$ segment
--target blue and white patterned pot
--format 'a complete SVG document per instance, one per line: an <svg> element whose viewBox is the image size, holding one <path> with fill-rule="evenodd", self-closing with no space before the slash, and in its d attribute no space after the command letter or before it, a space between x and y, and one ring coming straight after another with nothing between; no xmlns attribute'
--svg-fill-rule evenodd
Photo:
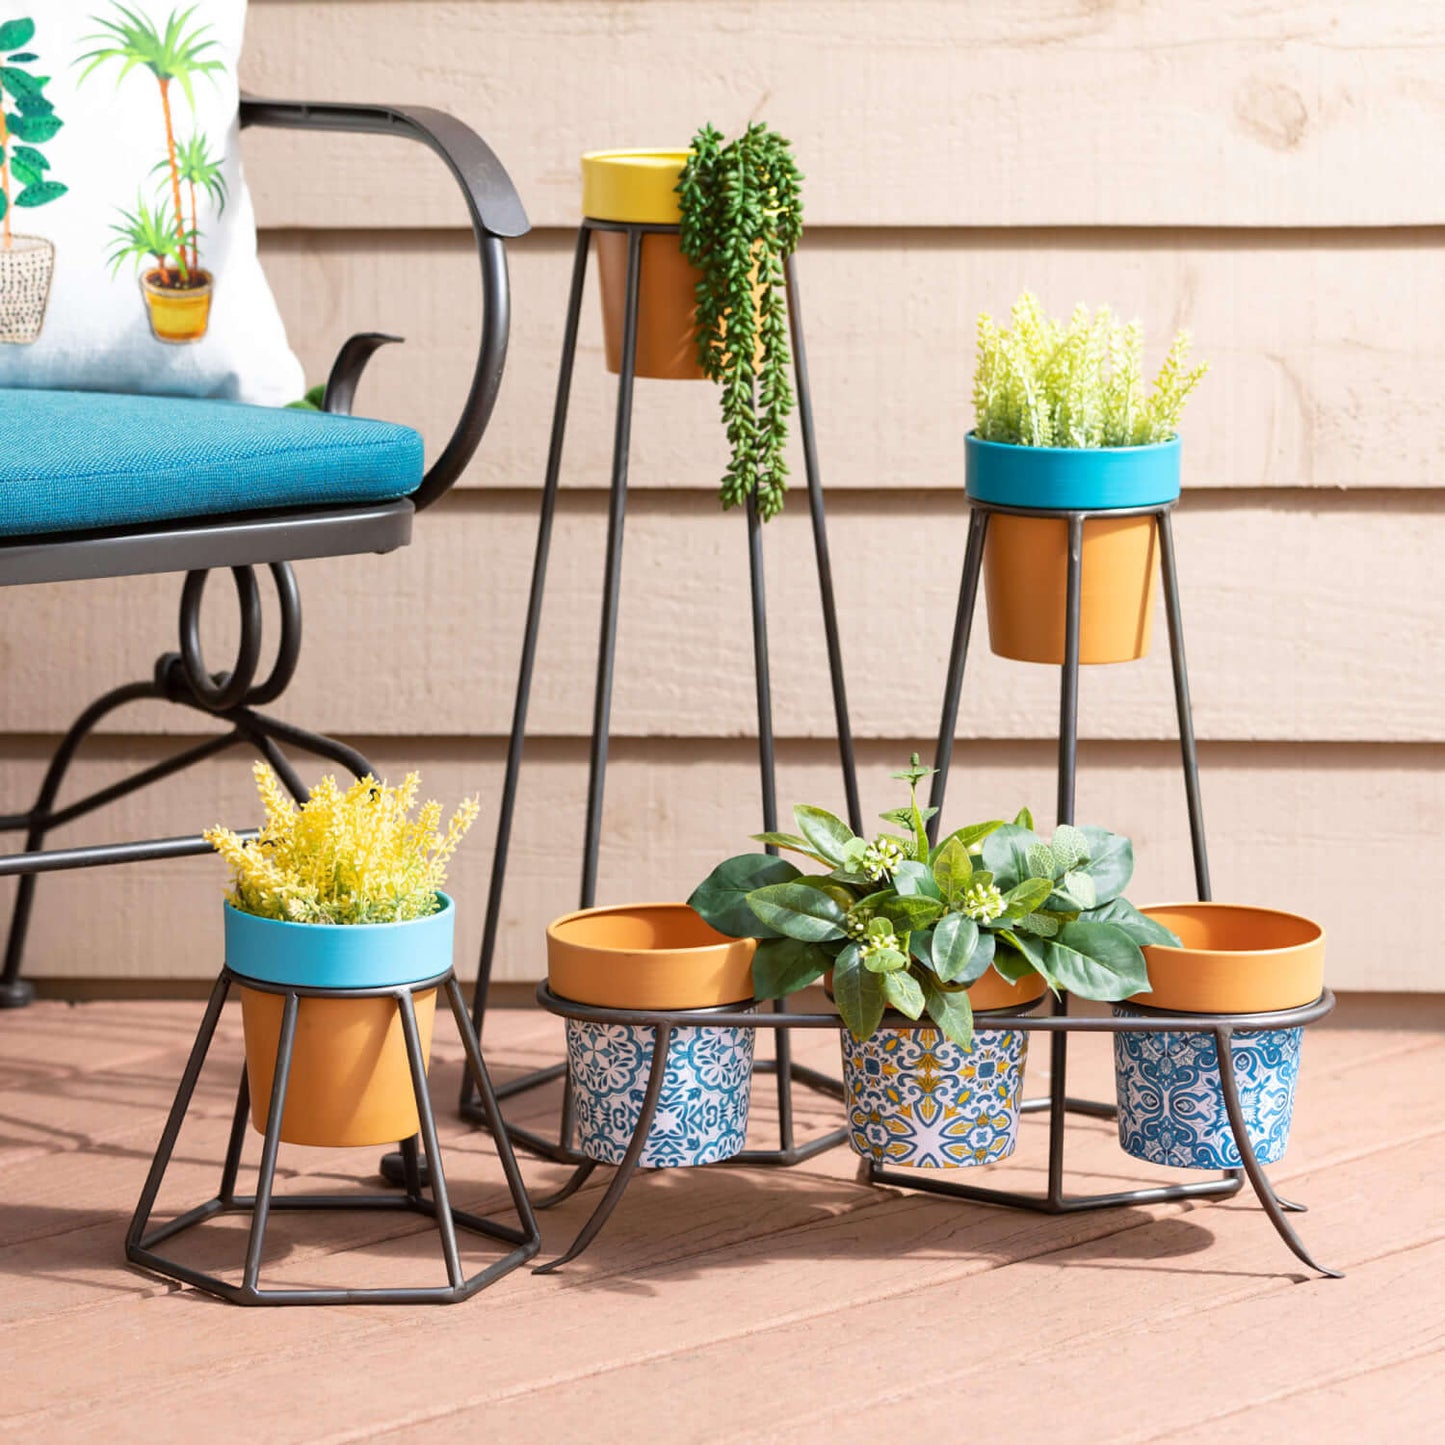
<svg viewBox="0 0 1445 1445"><path fill-rule="evenodd" d="M851 1145L858 1154L884 1165L929 1168L971 1167L1003 1160L1015 1150L1028 1034L1015 1030L979 1031L970 1050L963 1049L934 1028L911 1030L883 1028L861 1044L846 1029L841 1032Z"/></svg>
<svg viewBox="0 0 1445 1445"><path fill-rule="evenodd" d="M1215 1170L1241 1167L1242 1161L1228 1119L1214 1034L1207 1032L1116 1033L1114 1040L1119 1138L1124 1152L1148 1162L1166 1166ZM1260 1163L1272 1164L1285 1155L1299 1072L1302 1028L1241 1032L1232 1036L1231 1054L1248 1135ZM1116 1007L1115 1016L1127 1016L1132 1011Z"/></svg>
<svg viewBox="0 0 1445 1445"><path fill-rule="evenodd" d="M755 1033L751 1028L677 1027L671 1036L658 1110L640 1159L641 1167L656 1168L708 1164L731 1158L744 1148L749 1112ZM574 1094L579 1146L588 1158L611 1165L621 1163L640 1116L652 1063L655 1031L652 1027L605 1024L572 1019L566 1025L569 1076Z"/></svg>

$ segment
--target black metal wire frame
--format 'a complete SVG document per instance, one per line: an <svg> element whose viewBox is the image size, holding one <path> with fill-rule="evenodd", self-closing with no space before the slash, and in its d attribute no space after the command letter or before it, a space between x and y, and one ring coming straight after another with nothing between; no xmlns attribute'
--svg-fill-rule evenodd
<svg viewBox="0 0 1445 1445"><path fill-rule="evenodd" d="M423 982L384 988L337 990L275 985L256 981L223 968L211 996L126 1237L126 1259L144 1269L243 1305L438 1304L463 1301L534 1257L540 1248L539 1231L516 1161L501 1128L498 1106L461 991L451 970ZM401 1143L406 1167L406 1193L274 1196L274 1182L301 998L351 999L388 996L396 1002L406 1046L421 1134ZM283 1015L255 1194L235 1193L251 1105L244 1066L219 1188L215 1197L153 1229L147 1227L231 984L283 996ZM267 1226L272 1211L385 1210L418 1213L436 1221L448 1278L447 1286L396 1288L262 1288L259 1281ZM502 1224L455 1208L450 1204L412 995L436 988L444 990L466 1054L467 1070L494 1125L496 1144L519 1225ZM208 1220L226 1214L249 1214L251 1222L240 1285L159 1255L158 1245ZM505 1255L468 1277L464 1275L456 1237L458 1227L513 1246ZM431 1199L424 1197L420 1167L424 1159Z"/></svg>
<svg viewBox="0 0 1445 1445"><path fill-rule="evenodd" d="M1247 1177L1269 1219L1291 1252L1310 1268L1328 1277L1341 1277L1312 1258L1286 1216L1305 1207L1278 1197L1257 1157L1246 1124L1233 1065L1232 1034L1302 1027L1331 1012L1335 996L1326 989L1315 1003L1285 1011L1246 1015L1179 1014L1130 1005L1131 1013L1116 1017L1041 1015L1005 1010L976 1014L975 1026L979 1031L1014 1030L1048 1033L1055 1039L1074 1033L1206 1031L1214 1036L1227 1117L1244 1168L1226 1171L1224 1176L1102 1194L1065 1196L1056 1188L1055 1163L1063 1157L1055 1145L1053 1123L1066 1112L1051 1099L1039 1101L1051 1110L1048 1189L1043 1195L954 1183L928 1170L889 1169L870 1159L866 1173L870 1182L947 1196L973 1202L1061 1214L1173 1201L1227 1197L1238 1193ZM655 1030L652 1062L641 1108L629 1145L604 1195L568 1249L535 1271L549 1274L579 1256L600 1233L635 1174L658 1108L670 1042L675 1029L703 1024L709 1027L767 1029L783 1034L794 1029L840 1029L837 1014L762 1014L741 1009L677 1010L606 1009L561 999L543 983L536 993L542 1007L562 1018ZM535 1202L538 1209L551 1208L575 1192L597 1168L595 1161L584 1159L571 1179L557 1193ZM886 1026L911 1030L936 1027L926 1017L917 1021L890 1014ZM1091 1106L1086 1112L1103 1114L1101 1106Z"/></svg>
<svg viewBox="0 0 1445 1445"><path fill-rule="evenodd" d="M993 513L1062 520L1068 527L1064 663L1061 668L1057 779L1057 822L1074 822L1077 767L1080 630L1084 526L1090 518L1153 517L1159 546L1177 718L1198 898L1210 899L1210 883L1171 521L1174 503L1103 510L1040 509L1008 506L970 498L970 520L936 748L930 803L937 811L929 821L929 837L936 842L952 764L960 698L984 560L989 518ZM1028 1100L1023 1107L1029 1112L1047 1110L1051 1119L1047 1207L1056 1210L1102 1206L1068 1202L1063 1193L1065 1126L1067 1113L1109 1118L1116 1113L1112 1104L1069 1097L1067 1090L1068 1029L1057 1029L1050 1040L1050 1092L1048 1097ZM1198 1185L1194 1193L1232 1193L1240 1187L1241 1173L1231 1170L1209 1188ZM1052 1000L1056 1016L1068 1015L1068 995Z"/></svg>
<svg viewBox="0 0 1445 1445"><path fill-rule="evenodd" d="M584 219L577 238L519 671L508 747L472 1015L479 1033L484 1023L494 961L540 624L592 232L623 232L629 239L621 366L617 392L605 567L590 748L586 822L579 907L591 907L595 902L609 736L626 505L643 236L653 233L678 234L676 225L625 224ZM853 739L849 718L795 259L789 256L784 266L799 421L827 654L847 812L855 831L862 828ZM746 509L763 829L777 827L776 772L761 523L754 502ZM841 1099L842 1081L794 1062L786 1030L776 1033L777 1057L758 1066L777 1077L780 1148L746 1151L743 1162L790 1166L844 1142L846 1131L838 1129L801 1144L795 1137L792 1087L795 1083ZM509 1135L518 1146L557 1162L583 1163L575 1147L570 1090L566 1084L557 1138L509 1124ZM556 1064L508 1081L498 1090L502 1099L534 1090L566 1076L565 1064ZM477 1119L470 1084L464 1084L459 1108L465 1117ZM386 1163L388 1178L400 1178L401 1160L393 1155Z"/></svg>

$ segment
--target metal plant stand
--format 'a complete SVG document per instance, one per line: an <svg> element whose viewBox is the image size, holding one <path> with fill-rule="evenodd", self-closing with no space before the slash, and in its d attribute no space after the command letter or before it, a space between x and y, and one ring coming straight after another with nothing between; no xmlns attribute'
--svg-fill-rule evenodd
<svg viewBox="0 0 1445 1445"><path fill-rule="evenodd" d="M152 1272L244 1305L393 1304L454 1303L468 1298L537 1255L541 1238L516 1161L505 1135L489 1076L455 976L451 970L423 982L366 989L327 989L269 984L221 969L126 1237L127 1260ZM421 1156L416 1135L402 1143L406 1194L276 1196L272 1193L301 998L394 998L401 1020L420 1126ZM150 1216L232 983L285 998L258 1180L253 1195L237 1195L236 1188L250 1110L248 1081L244 1067L217 1196L148 1232ZM272 1210L359 1210L411 1211L436 1221L448 1278L447 1286L396 1288L261 1288L259 1278L267 1224ZM450 1204L412 995L436 988L444 989L466 1053L467 1069L493 1132L519 1225L506 1225L456 1209ZM241 1284L234 1284L156 1253L160 1243L219 1215L240 1213L252 1216ZM458 1226L512 1246L508 1253L470 1277L463 1274L456 1236ZM422 1165L430 1195L423 1195Z"/></svg>
<svg viewBox="0 0 1445 1445"><path fill-rule="evenodd" d="M1104 1105L1091 1105L1080 1111L1074 1101L1041 1100L1039 1105L1050 1110L1049 1182L1044 1195L962 1184L937 1176L939 1171L890 1169L870 1160L866 1169L869 1182L923 1191L976 1202L1060 1214L1179 1200L1228 1197L1239 1192L1246 1176L1275 1229L1297 1258L1324 1276L1341 1277L1311 1257L1286 1215L1305 1208L1278 1197L1260 1163L1248 1132L1235 1073L1231 1038L1236 1031L1268 1031L1300 1027L1327 1015L1334 1007L1334 995L1326 989L1314 1003L1285 1011L1248 1015L1183 1014L1141 1009L1121 1017L1087 1017L1005 1011L978 1014L975 1027L980 1031L1011 1030L1047 1032L1057 1041L1070 1033L1173 1032L1210 1033L1214 1040L1228 1122L1244 1168L1217 1177L1104 1194L1064 1196L1055 1174L1063 1155L1056 1142L1066 1111L1104 1115ZM536 1270L547 1274L578 1257L599 1234L637 1171L661 1095L670 1040L676 1029L704 1022L714 1028L839 1029L837 1014L760 1014L743 1010L618 1010L579 1004L556 997L543 983L536 994L542 1006L562 1018L655 1030L652 1063L637 1124L624 1156L600 1202L567 1251ZM550 1208L572 1194L597 1166L587 1159L561 1191L537 1203L539 1208ZM935 1028L930 1020L889 1015L887 1026L907 1030Z"/></svg>
<svg viewBox="0 0 1445 1445"><path fill-rule="evenodd" d="M540 622L588 260L594 230L626 233L628 252L621 367L617 395L604 582L589 761L589 784L579 907L595 904L619 605L644 235L679 233L676 225L608 222L588 218L582 221L576 246L529 599L507 757L472 1017L481 1033L491 981ZM830 562L795 261L790 255L784 266L798 411L833 701L848 816L856 832L862 827ZM761 519L751 499L746 510L763 830L777 829L774 741ZM780 1147L744 1152L742 1162L789 1166L842 1143L846 1133L840 1129L799 1144L794 1131L792 1084L798 1084L841 1099L842 1081L792 1061L788 1032L778 1030L775 1059L759 1067L777 1076ZM567 1091L556 1138L509 1124L514 1143L552 1161L583 1163L574 1145L571 1091ZM498 1092L505 1099L565 1077L566 1065L560 1063L506 1082ZM464 1085L460 1105L463 1117L482 1121L469 1082ZM401 1160L395 1155L386 1160L388 1177L399 1178Z"/></svg>
<svg viewBox="0 0 1445 1445"><path fill-rule="evenodd" d="M1056 822L1075 822L1083 541L1086 520L1153 516L1159 547L1178 727L1198 899L1208 902L1211 894L1171 520L1174 502L1103 510L1075 510L1013 507L970 498L970 522L935 756L935 769L929 802L937 810L929 822L929 837L936 842L951 767L960 698L984 556L989 519L994 513L1065 521L1068 529L1064 662L1061 669ZM1048 1191L1043 1207L1055 1212L1092 1208L1115 1203L1145 1203L1161 1197L1156 1190L1141 1190L1119 1195L1069 1199L1063 1192L1065 1119L1068 1112L1102 1118L1116 1117L1114 1104L1070 1097L1067 1092L1068 1026L1051 1028L1050 1094L1024 1103L1025 1112L1049 1110L1050 1120ZM1228 1194L1240 1187L1240 1171L1228 1170L1210 1187L1191 1186L1192 1194ZM1070 1001L1066 993L1052 1001L1055 1017L1067 1016Z"/></svg>

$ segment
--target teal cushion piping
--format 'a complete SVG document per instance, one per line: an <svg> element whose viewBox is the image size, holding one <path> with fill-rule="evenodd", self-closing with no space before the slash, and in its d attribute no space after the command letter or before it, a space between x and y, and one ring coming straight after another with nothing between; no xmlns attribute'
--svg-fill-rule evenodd
<svg viewBox="0 0 1445 1445"><path fill-rule="evenodd" d="M280 508L341 506L401 498L416 490L423 477L423 442L413 429L381 421L220 401L68 391L0 389L0 537L111 529L138 524Z"/></svg>

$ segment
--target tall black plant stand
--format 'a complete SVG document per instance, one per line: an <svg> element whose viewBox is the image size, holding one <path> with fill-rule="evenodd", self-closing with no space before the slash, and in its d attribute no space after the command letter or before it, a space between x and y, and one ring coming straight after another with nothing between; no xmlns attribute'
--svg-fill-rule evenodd
<svg viewBox="0 0 1445 1445"><path fill-rule="evenodd" d="M491 981L537 644L588 260L594 231L624 232L628 241L622 356L617 392L604 581L589 761L587 809L579 907L595 904L620 590L644 235L679 233L676 225L610 222L588 218L582 221L576 246L522 652L515 698L472 1018L479 1034L483 1026ZM848 816L855 832L862 829L854 753L839 640L795 260L789 256L784 267L798 411L833 701ZM746 511L763 831L777 829L774 741L761 519L751 498ZM738 1162L790 1166L843 1142L847 1132L840 1128L800 1144L795 1137L792 1088L795 1083L841 1099L841 1081L794 1061L788 1031L777 1030L775 1060L759 1066L776 1074L780 1140L778 1149L744 1151ZM556 1139L510 1124L507 1130L517 1145L553 1161L585 1163L574 1146L572 1100L567 1085ZM565 1076L566 1066L560 1063L507 1082L498 1092L503 1098L527 1092ZM459 1102L463 1116L483 1123L468 1079ZM400 1159L392 1155L387 1162L389 1177L398 1178Z"/></svg>
<svg viewBox="0 0 1445 1445"><path fill-rule="evenodd" d="M1084 527L1087 520L1153 516L1159 548L1178 727L1198 898L1208 902L1211 893L1171 520L1174 501L1130 508L1075 510L1014 507L970 498L970 522L936 750L930 804L938 810L929 821L930 837L936 840L951 767L960 698L990 520L993 513L1062 520L1068 528L1064 663L1061 670L1057 782L1057 823L1074 823L1077 763L1080 632ZM1214 1181L1096 1196L1068 1196L1063 1192L1065 1123L1068 1112L1111 1120L1118 1115L1115 1104L1070 1097L1066 1085L1068 1028L1052 1029L1049 1096L1024 1101L1025 1112L1048 1111L1050 1126L1047 1194L1028 1206L1048 1212L1063 1212L1180 1197L1215 1197L1237 1193L1244 1179L1242 1170L1226 1170ZM984 1200L997 1191L934 1182L912 1186ZM1053 1015L1068 1015L1069 1001L1066 994L1052 1001ZM1286 1209L1299 1207L1280 1201Z"/></svg>
<svg viewBox="0 0 1445 1445"><path fill-rule="evenodd" d="M452 970L418 983L363 989L332 989L277 985L240 976L225 966L216 982L126 1238L127 1260L147 1270L243 1305L390 1304L452 1303L462 1301L533 1258L541 1247L538 1228L516 1161L507 1139L483 1057ZM274 1196L274 1181L301 998L341 999L391 997L400 1015L420 1127L421 1154L417 1136L402 1142L405 1193ZM258 1180L253 1195L239 1195L236 1188L250 1113L248 1078L243 1068L219 1190L214 1198L151 1230L150 1217L232 983L284 997L283 1012ZM411 1211L436 1221L448 1278L447 1286L395 1288L261 1288L259 1277L268 1219L272 1211L352 1211L359 1210ZM503 1224L456 1209L450 1204L413 1000L414 994L438 988L444 990L466 1053L466 1072L478 1093L481 1111L492 1129L518 1225ZM251 1218L241 1284L231 1283L157 1253L161 1243L219 1215L240 1213ZM509 1252L470 1277L464 1276L455 1233L459 1227L512 1246Z"/></svg>

